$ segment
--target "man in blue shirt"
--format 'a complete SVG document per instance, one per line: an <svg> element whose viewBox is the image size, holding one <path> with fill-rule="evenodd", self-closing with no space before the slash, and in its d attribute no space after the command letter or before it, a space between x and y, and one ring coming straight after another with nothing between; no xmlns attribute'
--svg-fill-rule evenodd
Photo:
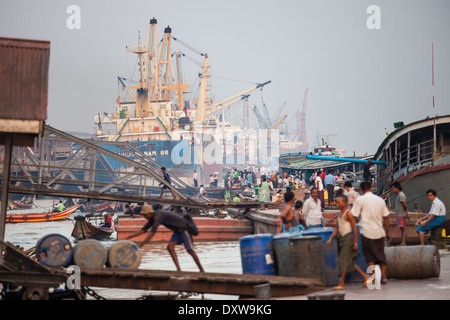
<svg viewBox="0 0 450 320"><path fill-rule="evenodd" d="M171 180L169 175L167 172L165 167L161 167L161 169L164 180L170 184L171 184ZM171 192L173 196L173 199L176 199L176 197L172 189L168 186L162 183L158 184L161 185L163 185L161 191L161 193L159 198L162 198L163 194L165 189L169 189Z"/></svg>
<svg viewBox="0 0 450 320"><path fill-rule="evenodd" d="M334 172L333 170L329 170L328 175L325 176L324 180L324 184L326 187L328 195L328 205L330 208L334 198L334 197L335 179Z"/></svg>

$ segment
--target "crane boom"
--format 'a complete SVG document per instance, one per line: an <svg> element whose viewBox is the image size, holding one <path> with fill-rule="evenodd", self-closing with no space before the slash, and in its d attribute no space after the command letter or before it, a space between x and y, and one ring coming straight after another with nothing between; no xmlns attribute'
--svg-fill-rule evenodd
<svg viewBox="0 0 450 320"><path fill-rule="evenodd" d="M267 135L269 136L272 130L278 127L287 117L287 115L285 115L281 117L267 130Z"/></svg>
<svg viewBox="0 0 450 320"><path fill-rule="evenodd" d="M265 122L256 105L255 104L252 110L254 111L254 112L256 116L258 121L261 128L267 128Z"/></svg>
<svg viewBox="0 0 450 320"><path fill-rule="evenodd" d="M125 78L122 78L118 76L118 80L122 85L122 87L126 90L128 94L135 103L136 101L136 100L129 90L126 85L123 81Z"/></svg>

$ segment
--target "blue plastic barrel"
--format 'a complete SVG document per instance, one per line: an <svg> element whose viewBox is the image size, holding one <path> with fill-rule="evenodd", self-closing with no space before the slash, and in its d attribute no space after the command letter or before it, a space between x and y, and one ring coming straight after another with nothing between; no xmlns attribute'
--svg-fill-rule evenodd
<svg viewBox="0 0 450 320"><path fill-rule="evenodd" d="M327 286L333 285L337 285L340 280L338 265L338 252L337 243L334 238L329 247L326 246L326 243L330 237L333 232L334 228L327 228L315 228L307 230L301 233L304 236L320 236L322 241L323 247L324 258L325 268L325 280Z"/></svg>
<svg viewBox="0 0 450 320"><path fill-rule="evenodd" d="M300 236L302 232L288 232L279 234L273 236L272 240L275 259L276 263L276 267L277 275L282 276L287 276L287 277L291 276L290 270L289 249L289 240L291 237Z"/></svg>
<svg viewBox="0 0 450 320"><path fill-rule="evenodd" d="M64 267L68 265L71 261L73 256L73 251L72 246L69 240L65 237L59 234L50 234L43 237L37 242L36 249L36 256L38 261L48 266L53 267Z"/></svg>
<svg viewBox="0 0 450 320"><path fill-rule="evenodd" d="M272 242L272 234L260 234L256 235L251 235L240 238L240 249L243 274L270 275L276 275Z"/></svg>

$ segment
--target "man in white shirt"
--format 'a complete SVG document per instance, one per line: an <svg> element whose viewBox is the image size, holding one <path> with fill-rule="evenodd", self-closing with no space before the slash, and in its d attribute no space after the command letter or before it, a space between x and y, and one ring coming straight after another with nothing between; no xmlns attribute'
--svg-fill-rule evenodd
<svg viewBox="0 0 450 320"><path fill-rule="evenodd" d="M324 209L325 207L324 195L324 191L323 184L321 176L321 170L317 171L315 182L314 181L316 189L317 187L318 193L318 197L320 200L321 204L321 208Z"/></svg>
<svg viewBox="0 0 450 320"><path fill-rule="evenodd" d="M303 205L303 209L302 211L304 216L306 220L307 228L309 229L318 228L322 228L322 220L321 201L318 197L319 193L317 188L311 188L311 197L307 199Z"/></svg>
<svg viewBox="0 0 450 320"><path fill-rule="evenodd" d="M367 265L372 265L379 264L382 275L381 283L383 284L387 283L386 272L386 257L384 252L385 238L390 242L389 227L389 219L388 221L389 212L383 199L372 193L371 182L362 182L360 188L363 195L357 198L351 211L352 215L356 218L359 218L359 222L361 237L362 248ZM383 220L386 228L386 233L383 227Z"/></svg>
<svg viewBox="0 0 450 320"><path fill-rule="evenodd" d="M419 227L415 230L419 235L421 245L424 245L425 239L425 234L426 234L436 227L443 226L446 214L446 209L444 203L438 198L435 190L429 189L427 192L427 197L432 203L430 210L428 215L416 221L416 225Z"/></svg>

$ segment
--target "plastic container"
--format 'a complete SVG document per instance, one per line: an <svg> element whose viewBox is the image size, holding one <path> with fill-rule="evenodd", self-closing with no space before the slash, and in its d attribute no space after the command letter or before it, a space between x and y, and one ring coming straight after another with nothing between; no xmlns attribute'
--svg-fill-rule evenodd
<svg viewBox="0 0 450 320"><path fill-rule="evenodd" d="M260 234L256 235L253 235L240 238L240 249L243 274L272 275L276 275L272 242L272 234Z"/></svg>
<svg viewBox="0 0 450 320"><path fill-rule="evenodd" d="M289 238L289 250L290 276L295 277L313 279L317 280L322 286L326 286L324 257L322 241L320 236L309 235L303 235L301 236L293 237Z"/></svg>

